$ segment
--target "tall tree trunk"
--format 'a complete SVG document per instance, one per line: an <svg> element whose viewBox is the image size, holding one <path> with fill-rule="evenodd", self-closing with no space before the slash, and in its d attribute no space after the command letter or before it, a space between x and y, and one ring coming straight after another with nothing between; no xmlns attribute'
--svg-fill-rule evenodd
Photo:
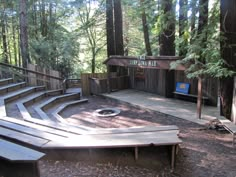
<svg viewBox="0 0 236 177"><path fill-rule="evenodd" d="M191 0L190 5L192 14L191 12L191 20L190 25L191 31L192 33L195 29L196 21L197 7L197 0Z"/></svg>
<svg viewBox="0 0 236 177"><path fill-rule="evenodd" d="M12 22L13 39L13 43L14 57L15 65L18 66L18 62L17 55L18 51L17 53L17 48L16 33L15 26Z"/></svg>
<svg viewBox="0 0 236 177"><path fill-rule="evenodd" d="M20 14L19 12L20 18L20 46L21 50L22 60L23 67L25 67L26 68L28 63L30 62L28 50L28 38L27 25L27 21L26 0L20 0Z"/></svg>
<svg viewBox="0 0 236 177"><path fill-rule="evenodd" d="M149 31L146 15L145 8L143 7L144 5L144 0L140 0L140 5L142 9L142 20L143 30L144 36L145 46L146 52L148 56L152 56L152 52L149 38Z"/></svg>
<svg viewBox="0 0 236 177"><path fill-rule="evenodd" d="M165 19L169 19L164 23L168 23L167 28L162 29L162 33L161 31L159 42L160 46L160 55L174 56L175 54L175 43L174 45L175 37L175 6L172 2L172 0L161 0L160 5L161 5L161 9L164 13L165 16L167 16L169 17ZM173 97L173 93L175 86L175 73L172 69L171 71L167 70L160 70L161 74L164 75L164 76L168 82L165 82L165 91L164 96L167 97Z"/></svg>
<svg viewBox="0 0 236 177"><path fill-rule="evenodd" d="M186 47L188 43L187 38L186 40L184 37L185 29L186 28L188 19L187 18L187 11L188 11L187 7L188 1L186 0L179 0L179 36L180 38L184 38L184 39L181 40L183 41L179 46L179 56L185 56L187 52L186 48L184 47Z"/></svg>
<svg viewBox="0 0 236 177"><path fill-rule="evenodd" d="M164 29L162 29L162 31L160 35L160 55L165 55L174 56L175 54L175 43L174 45L175 37L175 7L171 0L162 0L161 3L161 9L163 10L164 14L164 15L168 15L168 21L166 21L168 27Z"/></svg>
<svg viewBox="0 0 236 177"><path fill-rule="evenodd" d="M114 18L115 24L114 22L115 30L115 47L116 55L124 55L124 51L123 38L123 22L122 18L123 14L122 16L121 0L116 0L112 1L114 2Z"/></svg>
<svg viewBox="0 0 236 177"><path fill-rule="evenodd" d="M17 47L16 34L17 36L16 32L16 28L17 24L16 21L15 16L12 15L12 19L11 24L12 22L11 26L12 24L11 28L12 26L12 38L13 46L14 60L15 65L18 66L18 61L17 56L18 50L17 52ZM14 13L14 5L12 5L12 13Z"/></svg>
<svg viewBox="0 0 236 177"><path fill-rule="evenodd" d="M206 48L207 34L208 33L204 32L204 28L208 25L208 6L209 0L200 0L199 3L199 14L198 31L198 35L204 35L201 42L202 44L201 48ZM202 76L199 76L198 81L198 91L197 108L198 117L199 119L201 118L202 104L202 94L203 90L202 85ZM202 63L205 63L205 59L203 58L201 52L200 55L200 59Z"/></svg>
<svg viewBox="0 0 236 177"><path fill-rule="evenodd" d="M108 57L112 55L115 55L115 48L114 31L114 24L113 17L114 19L113 12L113 0L106 0L106 24L107 40L107 53Z"/></svg>
<svg viewBox="0 0 236 177"><path fill-rule="evenodd" d="M7 40L7 36L6 32L7 34L6 27L6 20L5 7L5 3L3 4L4 8L1 14L1 18L2 34L2 39L3 51L3 55L4 59L2 60L6 63L9 63L8 50Z"/></svg>
<svg viewBox="0 0 236 177"><path fill-rule="evenodd" d="M10 64L12 64L12 60L11 49L11 35L10 35L8 26L11 26L8 24L8 20L7 15L5 19L6 29L6 36L7 48L8 62Z"/></svg>
<svg viewBox="0 0 236 177"><path fill-rule="evenodd" d="M199 15L198 30L198 34L202 33L202 32L205 26L206 27L208 23L208 6L209 0L200 0L199 3ZM204 40L206 40L205 38Z"/></svg>
<svg viewBox="0 0 236 177"><path fill-rule="evenodd" d="M43 37L46 37L47 35L47 24L46 9L46 5L44 0L42 0L41 7L41 14L42 12L41 19L41 33Z"/></svg>
<svg viewBox="0 0 236 177"><path fill-rule="evenodd" d="M224 66L232 70L236 70L236 55L235 57L236 49L235 45L236 41L236 20L235 22L236 16L236 10L235 12L236 5L236 1L229 1L221 0L221 15L220 19L221 23L221 30L223 34L226 39L225 41L221 42L221 55L227 64L227 65ZM220 81L220 89L221 111L222 115L229 119L231 119L232 98L233 98L233 87L234 81L233 77L229 77L227 78L221 78Z"/></svg>

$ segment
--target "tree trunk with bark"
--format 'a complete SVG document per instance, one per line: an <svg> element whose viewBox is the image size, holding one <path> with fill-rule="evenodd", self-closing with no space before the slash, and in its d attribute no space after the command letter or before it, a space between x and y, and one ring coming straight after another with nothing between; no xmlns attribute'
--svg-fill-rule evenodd
<svg viewBox="0 0 236 177"><path fill-rule="evenodd" d="M114 31L114 22L113 17L114 19L113 12L113 0L106 0L106 24L107 40L107 53L108 57L112 55L115 55L115 48Z"/></svg>
<svg viewBox="0 0 236 177"><path fill-rule="evenodd" d="M204 48L208 47L206 45L207 35L208 34L204 33L204 28L207 27L208 23L208 6L209 0L200 0L199 3L199 11L198 28L198 35L204 35L204 36L201 41L203 45L200 47ZM202 83L202 76L199 76L198 81L198 91L197 108L198 117L199 119L201 118L202 106L202 94L203 90ZM200 59L202 63L205 63L205 59L202 57L202 53L200 53Z"/></svg>
<svg viewBox="0 0 236 177"><path fill-rule="evenodd" d="M167 16L169 17L164 19L169 19L164 23L167 23L167 28L162 29L162 31L160 35L160 42L159 40L160 48L160 55L173 56L175 56L175 42L174 44L175 38L175 6L172 1L173 0L161 0L160 5L161 5L161 9L164 13L165 16ZM165 77L167 82L165 84L165 91L164 96L169 98L173 97L173 93L175 86L175 72L172 70L160 70L160 71Z"/></svg>
<svg viewBox="0 0 236 177"><path fill-rule="evenodd" d="M6 24L6 20L5 7L5 3L3 4L4 8L1 14L1 18L2 34L2 38L3 54L3 58L4 56L3 60L5 63L9 63L8 50L7 37Z"/></svg>
<svg viewBox="0 0 236 177"><path fill-rule="evenodd" d="M175 42L174 44L175 38L175 7L172 2L172 0L161 0L161 8L166 16L168 16L168 21L166 21L167 25L168 26L164 29L162 29L162 31L160 35L160 42L159 40L160 46L160 55L165 55L174 56L175 54Z"/></svg>
<svg viewBox="0 0 236 177"><path fill-rule="evenodd" d="M123 38L123 20L122 15L121 0L116 0L112 1L114 2L114 18L115 34L115 47L116 55L124 55L124 51Z"/></svg>
<svg viewBox="0 0 236 177"><path fill-rule="evenodd" d="M27 22L27 15L26 0L20 0L20 14L19 12L20 18L20 44L22 60L23 67L25 67L26 68L28 63L30 62L28 50L28 39Z"/></svg>
<svg viewBox="0 0 236 177"><path fill-rule="evenodd" d="M236 1L229 1L221 0L221 8L220 6L221 14L220 20L221 22L221 30L226 40L221 42L221 55L227 64L224 66L230 69L235 71L236 69L236 54L235 56L236 50L235 44L236 42L236 10L235 12L236 6ZM233 89L234 79L233 77L230 77L226 78L221 78L220 81L220 89L221 111L221 115L225 116L227 119L231 119L231 112L233 96Z"/></svg>
<svg viewBox="0 0 236 177"><path fill-rule="evenodd" d="M191 32L193 32L195 30L196 22L197 6L197 0L191 0L190 5L192 14L191 12L191 16L190 27Z"/></svg>
<svg viewBox="0 0 236 177"><path fill-rule="evenodd" d="M144 5L144 0L140 0L140 5L142 9L142 20L143 30L144 38L146 53L146 55L151 56L152 56L152 52L149 38L149 31L147 19L146 14L145 7L143 7Z"/></svg>
<svg viewBox="0 0 236 177"><path fill-rule="evenodd" d="M188 42L186 38L184 38L185 29L187 25L188 21L187 16L187 9L188 1L186 0L179 0L179 37L184 39L181 40L184 42L180 43L179 48L179 56L185 56L187 52L186 48L185 48L188 44Z"/></svg>

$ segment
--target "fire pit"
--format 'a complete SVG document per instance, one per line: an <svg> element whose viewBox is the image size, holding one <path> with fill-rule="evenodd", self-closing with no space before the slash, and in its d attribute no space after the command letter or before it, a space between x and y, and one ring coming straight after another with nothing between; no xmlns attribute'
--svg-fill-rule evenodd
<svg viewBox="0 0 236 177"><path fill-rule="evenodd" d="M120 112L120 110L116 108L103 108L101 109L97 109L96 112L95 110L93 114L94 116L103 117L112 117L118 115Z"/></svg>

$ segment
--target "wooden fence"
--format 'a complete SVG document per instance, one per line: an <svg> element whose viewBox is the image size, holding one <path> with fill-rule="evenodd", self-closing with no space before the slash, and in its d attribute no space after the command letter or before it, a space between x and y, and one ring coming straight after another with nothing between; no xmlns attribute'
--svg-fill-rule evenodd
<svg viewBox="0 0 236 177"><path fill-rule="evenodd" d="M8 64L0 62L0 78L5 78L10 77L14 79L14 81L24 81L28 82L29 85L34 86L44 85L48 88L46 89L65 89L64 86L65 88L63 81L64 79L60 77L60 73L58 71L47 69L42 68L35 65L29 64L28 64L27 68L24 68Z"/></svg>
<svg viewBox="0 0 236 177"><path fill-rule="evenodd" d="M82 76L81 77L82 91L84 96L87 96L91 94L90 83L90 78L105 79L107 79L107 73L84 73L80 75Z"/></svg>
<svg viewBox="0 0 236 177"><path fill-rule="evenodd" d="M62 79L57 79L60 78L60 74L59 72L54 70L48 69L43 68L36 65L28 64L27 69L31 71L36 71L34 72L28 72L28 81L29 85L33 86L40 85L45 85L47 89L61 89L62 87Z"/></svg>

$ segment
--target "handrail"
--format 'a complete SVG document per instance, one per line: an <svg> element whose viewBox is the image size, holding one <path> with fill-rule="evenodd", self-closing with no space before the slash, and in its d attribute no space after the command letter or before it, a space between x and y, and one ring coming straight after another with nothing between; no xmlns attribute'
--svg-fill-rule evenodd
<svg viewBox="0 0 236 177"><path fill-rule="evenodd" d="M11 68L12 68L23 71L31 73L36 74L43 76L44 76L55 79L59 80L63 80L63 78L59 77L53 76L39 72L30 70L25 68L20 67L8 64L0 62L0 65L5 66Z"/></svg>

